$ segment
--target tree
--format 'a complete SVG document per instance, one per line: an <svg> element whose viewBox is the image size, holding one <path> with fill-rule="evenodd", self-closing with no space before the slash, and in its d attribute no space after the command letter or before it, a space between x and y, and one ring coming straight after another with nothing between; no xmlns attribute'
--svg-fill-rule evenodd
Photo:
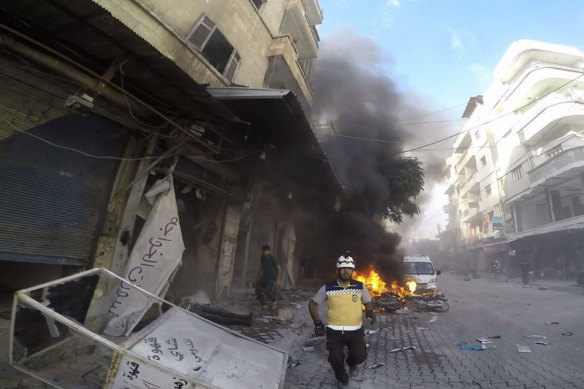
<svg viewBox="0 0 584 389"><path fill-rule="evenodd" d="M420 210L415 199L423 189L424 185L424 173L421 161L416 158L405 158L405 157L393 161L390 173L387 177L390 190L389 196L385 201L386 205L381 216L389 219L393 222L400 223L403 219L403 215L413 216L420 213Z"/></svg>

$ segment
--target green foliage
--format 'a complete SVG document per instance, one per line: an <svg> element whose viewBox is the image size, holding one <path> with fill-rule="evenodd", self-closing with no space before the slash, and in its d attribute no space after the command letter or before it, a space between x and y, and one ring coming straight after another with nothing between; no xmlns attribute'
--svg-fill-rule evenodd
<svg viewBox="0 0 584 389"><path fill-rule="evenodd" d="M416 197L424 189L424 173L421 161L416 158L407 158L403 157L396 160L392 161L391 170L388 175L388 184L390 188L390 196L386 202L386 207L381 215L396 223L400 223L403 219L403 215L412 216L421 213L416 201Z"/></svg>

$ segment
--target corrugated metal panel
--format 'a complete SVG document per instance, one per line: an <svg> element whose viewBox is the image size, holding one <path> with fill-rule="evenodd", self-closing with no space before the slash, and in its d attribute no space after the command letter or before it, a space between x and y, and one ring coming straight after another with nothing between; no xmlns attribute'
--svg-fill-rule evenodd
<svg viewBox="0 0 584 389"><path fill-rule="evenodd" d="M10 122L26 129L35 125L34 115L30 116L27 124L27 114L17 107L11 108L12 116L4 105L1 114L3 119L0 128L0 259L33 262L80 264L89 264L95 248L96 237L119 162L119 160L92 158L72 150L100 156L120 156L126 142L120 127L109 121L90 114L83 116L72 114L44 123L25 132L14 132L14 125L7 128L6 123ZM34 100L34 96L29 96L29 100Z"/></svg>

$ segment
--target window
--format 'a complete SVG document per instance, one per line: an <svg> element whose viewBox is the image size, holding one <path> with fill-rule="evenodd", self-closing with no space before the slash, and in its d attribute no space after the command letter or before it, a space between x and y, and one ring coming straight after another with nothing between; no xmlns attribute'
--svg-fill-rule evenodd
<svg viewBox="0 0 584 389"><path fill-rule="evenodd" d="M207 16L203 15L196 23L186 38L188 43L195 47L212 66L230 81L232 81L239 67L241 59L238 53L212 21Z"/></svg>
<svg viewBox="0 0 584 389"><path fill-rule="evenodd" d="M412 275L434 275L434 269L431 262L404 262L404 273Z"/></svg>
<svg viewBox="0 0 584 389"><path fill-rule="evenodd" d="M491 185L489 183L485 188L486 196L490 196L492 191L491 189Z"/></svg>
<svg viewBox="0 0 584 389"><path fill-rule="evenodd" d="M554 157L563 151L562 145L559 145L552 148L546 152L546 155L548 159Z"/></svg>
<svg viewBox="0 0 584 389"><path fill-rule="evenodd" d="M511 171L512 177L514 182L516 182L523 178L524 174L523 173L522 165L519 166Z"/></svg>
<svg viewBox="0 0 584 389"><path fill-rule="evenodd" d="M486 157L484 156L480 158L480 160L483 168L486 164Z"/></svg>

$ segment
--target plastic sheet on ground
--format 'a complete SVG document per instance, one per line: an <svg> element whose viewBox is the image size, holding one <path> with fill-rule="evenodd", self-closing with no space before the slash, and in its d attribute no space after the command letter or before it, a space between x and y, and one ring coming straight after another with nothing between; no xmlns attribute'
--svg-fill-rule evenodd
<svg viewBox="0 0 584 389"><path fill-rule="evenodd" d="M521 353L530 353L531 351L530 347L525 345L521 345L517 344L516 347L517 347L517 351Z"/></svg>
<svg viewBox="0 0 584 389"><path fill-rule="evenodd" d="M460 343L459 346L461 350L481 351L485 350L485 349L484 345L477 345L465 343Z"/></svg>

